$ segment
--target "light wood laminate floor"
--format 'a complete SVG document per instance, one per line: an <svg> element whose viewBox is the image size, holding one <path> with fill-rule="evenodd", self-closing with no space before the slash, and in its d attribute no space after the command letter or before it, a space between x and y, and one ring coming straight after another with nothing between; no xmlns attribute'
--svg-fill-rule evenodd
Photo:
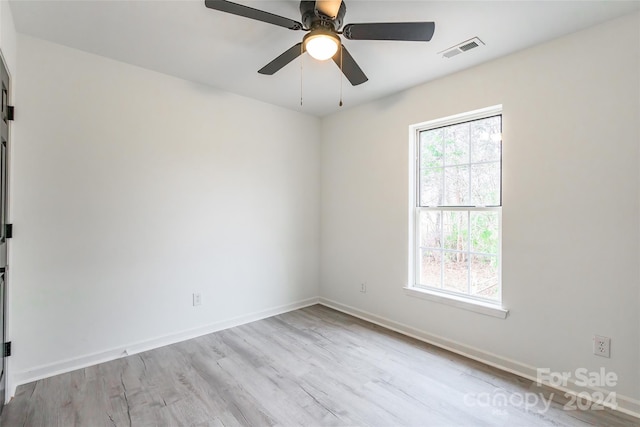
<svg viewBox="0 0 640 427"><path fill-rule="evenodd" d="M600 426L640 426L639 420L611 411L566 411L555 401L547 412L540 396L545 391L530 381L492 368L322 306L317 305L187 341L20 386L15 397L4 409L2 427L25 426L290 426ZM533 396L538 396L538 406L527 408L523 401L534 402Z"/></svg>

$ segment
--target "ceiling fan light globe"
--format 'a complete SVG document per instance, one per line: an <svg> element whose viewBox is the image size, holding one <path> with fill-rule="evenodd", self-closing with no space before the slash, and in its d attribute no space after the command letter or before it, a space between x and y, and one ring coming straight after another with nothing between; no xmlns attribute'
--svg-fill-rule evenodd
<svg viewBox="0 0 640 427"><path fill-rule="evenodd" d="M337 37L325 34L319 34L315 35L310 35L305 41L305 50L315 59L322 61L332 58L339 48L339 41Z"/></svg>

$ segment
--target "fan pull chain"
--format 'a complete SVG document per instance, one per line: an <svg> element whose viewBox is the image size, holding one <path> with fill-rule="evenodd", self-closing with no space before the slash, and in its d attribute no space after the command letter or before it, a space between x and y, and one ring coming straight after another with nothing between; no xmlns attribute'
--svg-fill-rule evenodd
<svg viewBox="0 0 640 427"><path fill-rule="evenodd" d="M343 82L344 78L343 67L343 46L341 42L340 47L340 97L339 106L342 107L343 105Z"/></svg>
<svg viewBox="0 0 640 427"><path fill-rule="evenodd" d="M303 69L304 69L303 65L304 59L302 56L304 52L304 44L301 44L301 57L299 63L300 61L300 105L302 108L303 104Z"/></svg>

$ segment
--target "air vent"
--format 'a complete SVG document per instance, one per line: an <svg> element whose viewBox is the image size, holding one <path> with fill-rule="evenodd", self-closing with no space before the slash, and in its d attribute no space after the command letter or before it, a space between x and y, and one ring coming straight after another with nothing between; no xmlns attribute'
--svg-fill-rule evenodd
<svg viewBox="0 0 640 427"><path fill-rule="evenodd" d="M450 58L459 54L466 52L470 50L484 45L484 43L477 37L465 41L457 45L440 52L438 53L444 55L442 56L446 58Z"/></svg>
<svg viewBox="0 0 640 427"><path fill-rule="evenodd" d="M460 50L464 52L479 46L475 41L473 41L469 43L459 47Z"/></svg>

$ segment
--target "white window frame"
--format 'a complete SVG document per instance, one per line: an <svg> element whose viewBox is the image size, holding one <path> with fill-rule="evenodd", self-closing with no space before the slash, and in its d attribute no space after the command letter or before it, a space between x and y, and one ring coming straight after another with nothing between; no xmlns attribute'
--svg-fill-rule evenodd
<svg viewBox="0 0 640 427"><path fill-rule="evenodd" d="M418 271L420 264L418 260L420 248L416 246L419 239L417 235L419 214L423 210L433 211L441 208L430 208L420 207L418 201L419 163L418 152L420 137L420 132L435 128L444 127L503 114L502 104L485 108L412 125L409 128L409 240L408 285L404 288L407 295L446 304L503 319L507 317L508 311L502 305L502 205L495 207L474 206L459 208L465 212L480 211L497 211L499 219L499 241L498 258L499 272L498 276L500 292L498 301L491 301L460 293L450 292L443 289L421 286L417 284ZM457 210L457 207L441 207L445 211Z"/></svg>

